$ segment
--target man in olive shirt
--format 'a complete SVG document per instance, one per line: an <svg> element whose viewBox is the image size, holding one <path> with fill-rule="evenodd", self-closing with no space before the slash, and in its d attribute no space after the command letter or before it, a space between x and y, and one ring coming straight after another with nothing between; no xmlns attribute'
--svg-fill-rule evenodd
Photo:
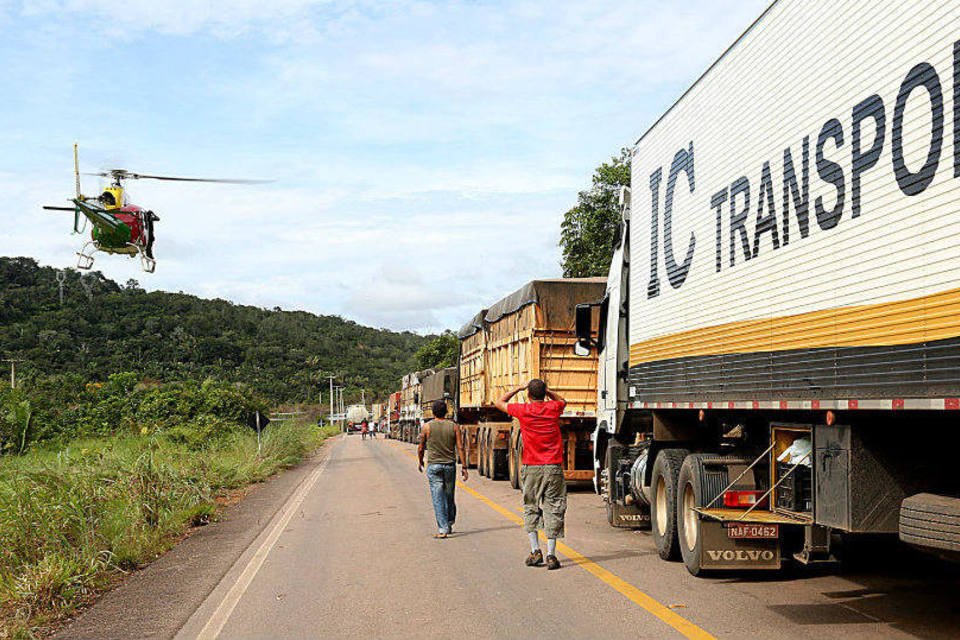
<svg viewBox="0 0 960 640"><path fill-rule="evenodd" d="M456 458L458 453L461 461L465 460L464 451L460 431L456 423L446 419L447 407L445 400L436 400L431 407L435 418L423 426L418 449L419 471L424 472L424 453L427 452L427 475L439 532L433 536L439 539L445 538L451 533L456 517L455 490L456 480ZM462 466L462 477L465 482L468 477L467 466Z"/></svg>

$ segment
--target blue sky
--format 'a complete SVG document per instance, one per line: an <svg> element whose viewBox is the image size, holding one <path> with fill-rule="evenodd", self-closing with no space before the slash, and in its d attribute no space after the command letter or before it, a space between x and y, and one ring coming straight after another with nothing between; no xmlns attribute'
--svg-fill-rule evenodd
<svg viewBox="0 0 960 640"><path fill-rule="evenodd" d="M0 0L0 123L1 255L31 255L44 264L71 267L82 238L70 235L70 221L38 209L72 194L72 143L80 142L82 170L121 167L145 173L268 178L275 182L254 186L130 182L131 199L158 212L157 273L148 276L127 258L99 256L95 268L120 281L136 277L145 288L183 291L242 303L336 314L370 325L423 332L457 327L482 308L533 278L559 276L558 223L598 164L633 142L766 7L768 0L695 0L687 2L479 2L239 0L233 2L130 0ZM87 193L98 188L97 178L84 179Z"/></svg>

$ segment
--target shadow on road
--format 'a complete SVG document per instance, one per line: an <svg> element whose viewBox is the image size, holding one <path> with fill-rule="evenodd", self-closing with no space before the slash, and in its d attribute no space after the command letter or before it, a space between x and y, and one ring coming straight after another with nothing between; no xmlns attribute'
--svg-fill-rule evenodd
<svg viewBox="0 0 960 640"><path fill-rule="evenodd" d="M882 623L916 638L955 639L960 637L960 566L947 563L904 546L892 537L851 539L838 545L839 566L817 567L790 566L781 572L743 575L718 579L717 583L760 582L778 585L787 592L800 591L811 584L819 596L814 602L801 602L809 597L809 592L796 603L767 605L768 609L798 625L822 625ZM838 579L853 584L853 588L838 588Z"/></svg>
<svg viewBox="0 0 960 640"><path fill-rule="evenodd" d="M487 533L498 531L518 529L515 525L503 525L505 526L471 529L460 531L455 531L450 537L451 539L464 537L471 535Z"/></svg>

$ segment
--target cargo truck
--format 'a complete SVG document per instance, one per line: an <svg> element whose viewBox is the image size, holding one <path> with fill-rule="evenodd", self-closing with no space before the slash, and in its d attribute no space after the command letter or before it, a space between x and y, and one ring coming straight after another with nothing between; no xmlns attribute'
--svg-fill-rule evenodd
<svg viewBox="0 0 960 640"><path fill-rule="evenodd" d="M400 415L399 419L400 437L404 442L413 443L418 441L422 422L422 406L421 402L422 380L434 372L431 368L426 370L410 373L403 377L400 395Z"/></svg>
<svg viewBox="0 0 960 640"><path fill-rule="evenodd" d="M479 460L478 445L479 420L482 406L489 403L486 398L486 379L485 358L486 336L484 329L484 320L487 310L483 309L459 330L458 337L460 341L459 367L459 389L457 418L461 428L467 467L476 468Z"/></svg>
<svg viewBox="0 0 960 640"><path fill-rule="evenodd" d="M401 402L401 392L394 392L388 397L387 408L387 434L389 438L400 439L400 427L399 422Z"/></svg>
<svg viewBox="0 0 960 640"><path fill-rule="evenodd" d="M460 395L457 417L463 431L467 461L476 464L481 475L495 479L509 479L514 488L519 488L519 472L523 446L518 424L495 408L494 402L507 391L539 377L568 401L561 421L564 449L563 469L567 481L589 481L593 476L591 434L595 426L596 361L574 357L572 349L575 342L574 309L577 302L588 302L602 295L605 280L600 278L533 280L490 307L460 330ZM526 401L523 391L514 401Z"/></svg>
<svg viewBox="0 0 960 640"><path fill-rule="evenodd" d="M456 416L456 398L458 382L458 369L454 366L431 371L423 379L421 383L421 418L422 424L434 418L432 405L437 400L443 400L447 408L446 417L453 420Z"/></svg>
<svg viewBox="0 0 960 640"><path fill-rule="evenodd" d="M595 478L613 526L633 526L648 519L660 557L682 560L690 572L779 568L784 561L830 562L837 540L882 533L945 557L960 554L960 479L956 433L960 410L960 38L954 2L781 0L774 3L638 140L632 150L631 189L622 192L623 220L603 297L577 309L578 353L599 353L598 418L594 439ZM591 338L591 322L599 315L600 336Z"/></svg>

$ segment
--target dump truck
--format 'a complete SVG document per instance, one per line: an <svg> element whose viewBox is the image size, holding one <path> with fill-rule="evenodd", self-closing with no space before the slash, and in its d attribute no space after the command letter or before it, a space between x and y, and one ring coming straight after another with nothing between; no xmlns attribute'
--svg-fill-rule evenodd
<svg viewBox="0 0 960 640"><path fill-rule="evenodd" d="M596 361L574 357L572 349L576 341L574 308L578 302L589 302L602 295L605 282L603 278L535 279L491 306L460 330L460 395L457 417L462 430L468 462L476 464L481 475L495 479L509 479L514 488L520 488L519 472L523 445L518 423L495 408L494 402L505 392L539 377L568 401L561 421L564 449L563 470L567 481L590 481L593 477L591 434L595 425ZM525 402L525 392L521 392L513 402Z"/></svg>
<svg viewBox="0 0 960 640"><path fill-rule="evenodd" d="M595 481L606 502L609 524L628 527L648 521L660 558L683 561L690 573L777 569L786 561L807 564L833 561L837 542L854 543L859 535L885 534L944 557L960 555L960 477L955 432L960 411L960 41L954 3L781 0L775 3L636 141L631 154L631 187L621 193L623 216L605 292L596 302L577 308L578 353L598 354L598 416L594 439ZM598 319L602 333L592 338L591 323Z"/></svg>

